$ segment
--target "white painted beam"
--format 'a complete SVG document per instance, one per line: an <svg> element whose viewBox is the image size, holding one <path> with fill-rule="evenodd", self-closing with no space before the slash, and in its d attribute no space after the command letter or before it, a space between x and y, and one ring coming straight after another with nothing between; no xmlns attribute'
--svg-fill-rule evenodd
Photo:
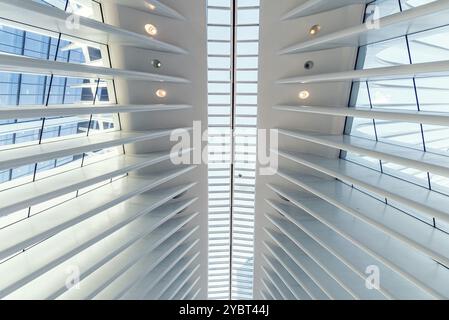
<svg viewBox="0 0 449 320"><path fill-rule="evenodd" d="M79 16L74 19L72 14L51 6L28 0L16 0L12 1L6 0L0 0L0 17L27 25L31 25L42 29L75 37L107 45L114 44L137 47L145 49L181 54L186 54L187 51L174 45L163 42L152 37L115 27L90 18ZM142 32L144 32L144 26L142 26Z"/></svg>
<svg viewBox="0 0 449 320"><path fill-rule="evenodd" d="M343 47L358 47L424 31L447 25L449 22L449 1L445 0L441 0L420 6L412 9L387 16L377 20L370 20L363 24L325 35L316 37L310 40L287 47L279 52L281 54L291 54L308 52L338 48Z"/></svg>

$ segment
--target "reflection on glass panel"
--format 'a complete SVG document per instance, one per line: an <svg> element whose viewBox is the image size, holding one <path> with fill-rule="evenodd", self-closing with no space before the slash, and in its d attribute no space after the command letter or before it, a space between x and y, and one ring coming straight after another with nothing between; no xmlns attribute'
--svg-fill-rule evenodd
<svg viewBox="0 0 449 320"><path fill-rule="evenodd" d="M410 64L410 59L408 55L407 47L407 43L405 38L398 38L396 39L390 40L361 47L361 54L358 59L359 59L358 64L360 68L367 69L399 65L406 64Z"/></svg>
<svg viewBox="0 0 449 320"><path fill-rule="evenodd" d="M407 10L423 5L431 3L436 1L438 0L400 0L402 8L402 10Z"/></svg>
<svg viewBox="0 0 449 320"><path fill-rule="evenodd" d="M368 84L365 82L361 82L363 83L357 82L359 83L354 83L353 88L352 95L350 103L350 107L363 108L371 108L370 99L368 89Z"/></svg>
<svg viewBox="0 0 449 320"><path fill-rule="evenodd" d="M100 5L97 1L91 0L85 0L81 1L77 0L32 0L34 1L52 6L62 10L66 10L68 12L76 14L80 16L86 17L100 21L102 20L101 10Z"/></svg>
<svg viewBox="0 0 449 320"><path fill-rule="evenodd" d="M416 89L419 102L420 110L425 111L445 112L449 112L449 77L439 77L437 78L418 78L415 80L416 84Z"/></svg>
<svg viewBox="0 0 449 320"><path fill-rule="evenodd" d="M432 189L432 190L437 191L441 193L445 194L449 196L449 178L433 174L430 174L430 182Z"/></svg>
<svg viewBox="0 0 449 320"><path fill-rule="evenodd" d="M375 120L377 137L378 137L378 141L385 142L408 147L420 150L424 150L424 146L421 128L420 124L391 121Z"/></svg>
<svg viewBox="0 0 449 320"><path fill-rule="evenodd" d="M350 121L352 121L351 130L351 135L353 136L370 139L372 140L376 140L376 135L373 120L370 119L354 118Z"/></svg>
<svg viewBox="0 0 449 320"><path fill-rule="evenodd" d="M408 110L417 110L416 98L413 80L409 79L402 80L374 81L368 83L372 108L386 108Z"/></svg>
<svg viewBox="0 0 449 320"><path fill-rule="evenodd" d="M394 163L382 161L383 173L391 175L421 186L427 188L429 187L428 173L426 172Z"/></svg>
<svg viewBox="0 0 449 320"><path fill-rule="evenodd" d="M365 20L379 19L380 18L394 14L400 12L400 6L398 1L396 0L376 0L371 3L371 4L367 6L367 9L365 15Z"/></svg>
<svg viewBox="0 0 449 320"><path fill-rule="evenodd" d="M411 56L413 63L419 63L435 61L443 61L448 59L449 45L449 27L441 27L433 30L422 32L409 36L409 40L410 50Z"/></svg>
<svg viewBox="0 0 449 320"><path fill-rule="evenodd" d="M344 159L369 168L373 169L377 171L381 171L380 162L378 159L376 159L369 157L349 152L347 152L344 158Z"/></svg>

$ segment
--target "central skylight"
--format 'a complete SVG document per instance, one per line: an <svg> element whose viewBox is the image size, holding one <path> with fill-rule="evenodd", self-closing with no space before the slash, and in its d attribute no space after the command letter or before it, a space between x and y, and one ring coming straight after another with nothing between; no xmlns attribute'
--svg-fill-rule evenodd
<svg viewBox="0 0 449 320"><path fill-rule="evenodd" d="M209 97L208 114L209 128L209 287L209 299L252 299L253 293L254 216L257 120L258 49L259 41L259 0L208 0L208 57Z"/></svg>

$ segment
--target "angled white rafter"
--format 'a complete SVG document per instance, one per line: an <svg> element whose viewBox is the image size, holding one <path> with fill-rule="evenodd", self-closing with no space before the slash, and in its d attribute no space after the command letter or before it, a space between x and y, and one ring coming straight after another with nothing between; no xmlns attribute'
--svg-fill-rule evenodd
<svg viewBox="0 0 449 320"><path fill-rule="evenodd" d="M331 0L333 1L325 0L306 0L306 1L295 7L282 16L281 20L295 19L321 13L332 10L355 4L364 4L369 2L373 0Z"/></svg>
<svg viewBox="0 0 449 320"><path fill-rule="evenodd" d="M130 132L124 131L118 131L93 135L80 138L68 139L62 140L19 148L2 150L2 157L0 161L0 170L15 168L23 165L36 163L61 158L67 156L80 155L89 152L121 145L134 143L156 139L170 136L172 130L155 130L153 131Z"/></svg>
<svg viewBox="0 0 449 320"><path fill-rule="evenodd" d="M293 45L281 50L279 54L291 54L346 47L358 47L373 43L387 40L435 28L449 24L449 1L437 1L408 10L384 17L375 21L369 21L363 24L321 36Z"/></svg>
<svg viewBox="0 0 449 320"><path fill-rule="evenodd" d="M274 268L279 270L283 268L289 275L284 274L288 283L297 282L307 293L314 300L328 300L329 298L328 294L319 286L317 284L315 280L310 277L308 273L307 273L298 265L286 254L282 252L279 248L265 241L264 242L265 246L273 257L283 267L275 266L275 261L271 261Z"/></svg>
<svg viewBox="0 0 449 320"><path fill-rule="evenodd" d="M307 84L333 82L346 81L371 81L395 79L419 78L432 77L440 77L449 76L449 60L441 61L420 63L376 68L327 73L322 73L314 75L310 75L300 76L283 79L277 81L278 84Z"/></svg>
<svg viewBox="0 0 449 320"><path fill-rule="evenodd" d="M440 112L403 110L391 108L344 108L336 107L314 106L293 106L282 105L273 107L276 110L301 113L302 114L321 115L345 117L353 117L369 119L406 122L413 123L434 125L445 126L449 126L449 117L448 113Z"/></svg>
<svg viewBox="0 0 449 320"><path fill-rule="evenodd" d="M185 300L188 295L196 288L199 283L201 277L199 274L198 276L193 278L193 279L188 281L179 291L176 295L173 296L172 300L178 301L181 300Z"/></svg>
<svg viewBox="0 0 449 320"><path fill-rule="evenodd" d="M277 234L270 232L276 240L285 243L289 251L295 252L299 248L304 252L326 272L329 276L350 293L353 299L379 299L376 292L366 290L365 282L366 278L366 267L370 265L378 266L387 281L381 284L380 291L384 294L383 298L412 299L418 297L424 299L431 299L435 297L428 294L406 279L350 242L322 224L303 214L298 217L303 223L299 224L296 219L291 220L293 216L287 213L292 209L270 200L270 205L277 211L284 214L284 219L270 214L265 217L282 232ZM347 299L344 295L343 299Z"/></svg>
<svg viewBox="0 0 449 320"><path fill-rule="evenodd" d="M43 241L65 230L118 205L126 206L126 202L133 203L132 198L154 189L158 186L179 176L177 173L168 176L163 174L144 177L128 177L115 181L110 184L52 208L48 209L45 213L32 216L26 220L22 220L6 228L0 235L1 242L0 249L0 260L17 253L22 249ZM152 191L150 195L157 199L158 197L163 199L170 198L183 193L195 185L194 183L172 188L168 188Z"/></svg>
<svg viewBox="0 0 449 320"><path fill-rule="evenodd" d="M331 159L309 154L271 150L285 158L318 171L325 174L343 181L351 185L355 185L385 198L396 201L425 215L430 219L435 218L443 220L441 221L449 222L449 198L443 194L427 189L393 176L384 174L360 165L341 159Z"/></svg>
<svg viewBox="0 0 449 320"><path fill-rule="evenodd" d="M193 108L192 106L180 104L178 105L173 104L139 105L97 105L76 104L72 105L60 105L38 106L0 106L0 119L12 119L41 118L54 117L71 116L107 114L114 113L135 113L142 112L165 111L173 111Z"/></svg>
<svg viewBox="0 0 449 320"><path fill-rule="evenodd" d="M304 227L304 223L311 221L309 227L314 227L318 238L323 228L329 228L404 277L433 297L441 299L448 296L449 292L443 279L447 278L448 270L429 257L419 252L404 242L396 239L366 223L348 216L346 212L331 204L326 203L326 201L317 197L313 197L309 194L290 190L276 186L275 188L279 194L288 199L294 205L283 205L296 214L292 215L284 209L282 213L289 217L292 222ZM438 270L431 275L426 270ZM310 215L319 222L310 220ZM282 208L278 204L277 209Z"/></svg>
<svg viewBox="0 0 449 320"><path fill-rule="evenodd" d="M91 299L109 285L135 263L144 257L154 265L157 265L164 260L167 256L176 251L181 252L185 246L190 249L198 243L198 239L193 241L189 240L199 227L191 229L183 229L175 233L157 247L158 242L151 243L145 239L140 240L135 244L131 246L92 273L81 281L83 287L78 290L68 290L57 298L64 300L84 300Z"/></svg>
<svg viewBox="0 0 449 320"><path fill-rule="evenodd" d="M174 266L184 257L195 250L199 242L195 241L193 242L185 243L174 250L161 261L154 263L153 256L150 254L145 255L122 273L92 298L96 300L114 300L119 299L125 295L136 286L143 281L146 281L146 277L150 274L160 278L164 276L170 267ZM166 239L172 236L161 233L159 234L154 234L154 236L158 236L163 239ZM188 222L183 222L183 224L178 223L174 232L180 230ZM194 218L199 214L191 214L192 218ZM198 230L197 226L194 230ZM159 239L154 237L154 240Z"/></svg>
<svg viewBox="0 0 449 320"><path fill-rule="evenodd" d="M136 290L132 290L119 299L124 300L130 300L134 296L139 299L152 300L158 300L167 289L190 267L199 268L198 259L200 252L187 254L180 259L178 258L175 263L167 264L163 263L159 265L150 273L144 278L143 278L140 287Z"/></svg>
<svg viewBox="0 0 449 320"><path fill-rule="evenodd" d="M415 249L415 250L444 265L449 265L449 240L446 234L421 221L404 214L397 209L347 185L339 181L317 178L293 173L286 170L280 170L278 175L292 182L323 200L345 212L349 215L394 238ZM382 215L378 214L382 211Z"/></svg>
<svg viewBox="0 0 449 320"><path fill-rule="evenodd" d="M6 190L0 193L0 215L6 215L14 212L63 195L127 173L169 160L172 154L168 153L155 153L153 154L134 156L128 155L117 157L89 165L40 180L30 184L26 184L15 188ZM179 171L186 172L192 170L194 166L190 166L185 168L173 170L172 173ZM165 175L171 175L168 171Z"/></svg>
<svg viewBox="0 0 449 320"><path fill-rule="evenodd" d="M359 154L386 161L403 165L407 167L411 167L425 172L429 172L443 176L449 177L449 158L445 156L429 152L426 152L415 149L409 148L357 137L344 135L335 135L279 129L279 133L286 136L304 141Z"/></svg>
<svg viewBox="0 0 449 320"><path fill-rule="evenodd" d="M174 19L181 20L187 19L180 13L171 7L163 3L162 1L154 0L133 1L127 0L99 0L102 2L109 2L111 1L120 5L138 10L141 12L148 12L148 13L162 16L167 17Z"/></svg>
<svg viewBox="0 0 449 320"><path fill-rule="evenodd" d="M292 276L278 260L271 256L271 257L263 253L262 255L268 265L276 272L279 277L284 283L285 285L295 297L295 299L300 300L316 300L315 296L312 295L308 287L306 287L303 280L299 281Z"/></svg>
<svg viewBox="0 0 449 320"><path fill-rule="evenodd" d="M273 268L269 265L264 265L263 264L262 269L265 274L267 280L269 280L276 290L280 295L283 298L280 300L295 300L295 296L294 295L281 279L276 271L272 269ZM303 296L304 300L311 300L311 299L307 294Z"/></svg>
<svg viewBox="0 0 449 320"><path fill-rule="evenodd" d="M26 251L2 266L3 270L13 276L1 282L1 295L7 299L54 299L67 290L65 270L75 265L79 267L80 273L80 278L86 277L138 241L159 229L170 229L174 226L178 227L191 220L192 216L174 218L176 214L190 205L193 200L184 200L162 204L154 204L150 198L145 200L145 195L132 206L121 208L122 214L136 217L124 225L114 221L109 217L109 227L103 230L103 223L88 228L75 228L50 239ZM59 243L58 249L49 250L55 247L55 243ZM87 229L87 235L80 238ZM36 291L32 288L41 288ZM112 216L116 215L112 212Z"/></svg>
<svg viewBox="0 0 449 320"><path fill-rule="evenodd" d="M163 42L152 37L122 29L96 20L81 16L76 16L76 27L71 26L69 22L73 20L72 13L66 12L57 8L33 1L25 0L16 0L12 1L6 0L0 0L0 18L6 18L10 20L42 29L71 36L103 44L116 44L127 45L146 49L186 55L187 51L174 45ZM8 23L5 19L3 23Z"/></svg>
<svg viewBox="0 0 449 320"><path fill-rule="evenodd" d="M192 267L185 270L182 274L178 276L174 282L165 290L163 294L158 297L158 300L173 300L174 298L182 288L192 277L199 276L198 273L200 267L199 263L198 265Z"/></svg>
<svg viewBox="0 0 449 320"><path fill-rule="evenodd" d="M313 259L284 234L280 232L276 232L272 230L265 229L265 231L278 247L279 248L274 248L274 246L270 244L270 250L287 264L291 261L292 268L294 268L293 264L297 265L313 279L318 286L325 292L328 297L334 300L339 299L349 300L354 298L340 283L329 274Z"/></svg>
<svg viewBox="0 0 449 320"><path fill-rule="evenodd" d="M172 76L162 75L138 71L126 70L72 63L46 60L7 54L0 54L0 71L5 72L31 74L56 75L54 76L81 78L91 78L109 80L117 78L123 78L127 80L134 80L156 82L189 83L187 79Z"/></svg>

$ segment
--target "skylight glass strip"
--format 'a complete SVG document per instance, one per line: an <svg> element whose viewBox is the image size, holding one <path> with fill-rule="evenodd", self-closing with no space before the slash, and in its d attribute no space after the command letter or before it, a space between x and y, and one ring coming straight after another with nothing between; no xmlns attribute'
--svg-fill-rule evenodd
<svg viewBox="0 0 449 320"><path fill-rule="evenodd" d="M208 109L209 117L209 299L252 299L252 292L254 217L254 204L257 122L257 89L259 26L259 0L208 0L209 104ZM218 158L233 162L229 163L210 163ZM234 135L230 136L232 128Z"/></svg>

